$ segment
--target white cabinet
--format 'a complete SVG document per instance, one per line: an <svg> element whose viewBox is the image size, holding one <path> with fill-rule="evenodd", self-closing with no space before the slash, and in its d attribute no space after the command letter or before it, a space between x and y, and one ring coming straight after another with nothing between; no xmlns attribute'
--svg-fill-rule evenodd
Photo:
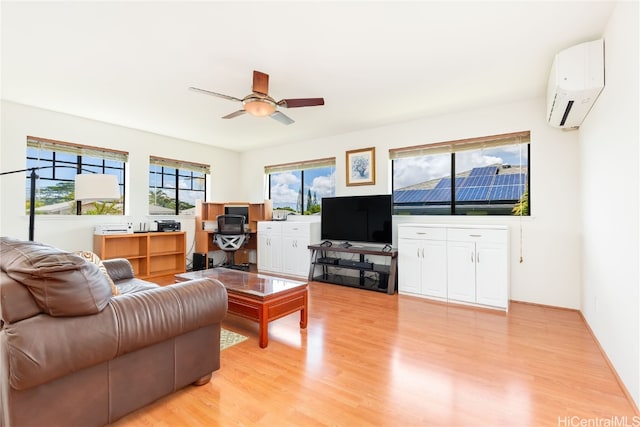
<svg viewBox="0 0 640 427"><path fill-rule="evenodd" d="M265 272L280 272L282 269L282 222L264 221L258 222L257 231L258 248L257 261L258 270Z"/></svg>
<svg viewBox="0 0 640 427"><path fill-rule="evenodd" d="M320 222L284 222L282 229L282 243L283 273L289 275L306 277L308 274L308 270L310 262L310 254L309 245L320 241Z"/></svg>
<svg viewBox="0 0 640 427"><path fill-rule="evenodd" d="M447 255L448 259L448 299L455 300L502 308L507 308L508 304L508 233L505 229L460 228L458 229L448 229Z"/></svg>
<svg viewBox="0 0 640 427"><path fill-rule="evenodd" d="M475 270L475 243L453 241L449 241L446 247L446 251L449 262L447 266L448 276L447 298L451 300L476 303Z"/></svg>
<svg viewBox="0 0 640 427"><path fill-rule="evenodd" d="M438 298L447 298L447 290L446 228L440 227L406 226L400 225L398 229L398 260L400 267L398 273L398 293L423 295Z"/></svg>
<svg viewBox="0 0 640 427"><path fill-rule="evenodd" d="M504 309L508 309L509 290L508 245L508 228L503 226L473 226L418 224L400 224L398 228L398 287L399 293L412 294L437 299Z"/></svg>
<svg viewBox="0 0 640 427"><path fill-rule="evenodd" d="M309 245L320 242L320 221L285 221L279 222L265 221L258 223L258 271L263 272L281 273L286 275L307 277L310 261L310 254Z"/></svg>

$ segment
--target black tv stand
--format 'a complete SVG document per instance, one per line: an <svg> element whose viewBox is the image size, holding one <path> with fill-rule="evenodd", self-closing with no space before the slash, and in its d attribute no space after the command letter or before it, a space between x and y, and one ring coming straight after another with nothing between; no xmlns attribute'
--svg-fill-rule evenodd
<svg viewBox="0 0 640 427"><path fill-rule="evenodd" d="M379 248L375 247L335 245L330 247L320 244L307 246L311 251L311 260L308 280L330 283L382 292L392 295L396 291L397 262L398 250L390 247ZM389 265L371 263L366 260L366 255L390 257ZM358 270L358 276L344 274L340 274L341 269L350 270ZM340 257L341 254L358 254L358 260L354 260ZM368 277L364 274L369 272L371 276L377 277L377 281L372 286ZM321 270L320 274L316 275L316 267ZM327 256L330 251L332 256Z"/></svg>

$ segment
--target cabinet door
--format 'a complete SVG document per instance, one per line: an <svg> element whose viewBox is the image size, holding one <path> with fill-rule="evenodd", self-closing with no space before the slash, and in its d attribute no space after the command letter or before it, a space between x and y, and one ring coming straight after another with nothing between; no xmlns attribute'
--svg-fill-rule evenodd
<svg viewBox="0 0 640 427"><path fill-rule="evenodd" d="M422 261L422 288L421 293L428 296L443 298L447 298L447 246L446 241L430 240L425 240L422 242L423 248L421 249Z"/></svg>
<svg viewBox="0 0 640 427"><path fill-rule="evenodd" d="M258 263L258 270L268 272L281 272L282 266L282 247L281 224L276 222L266 221L262 222L258 222L258 230L257 237L258 243L257 247L258 251L257 257Z"/></svg>
<svg viewBox="0 0 640 427"><path fill-rule="evenodd" d="M467 242L449 241L447 244L447 261L448 287L447 298L451 300L470 302L476 302L475 285L475 242Z"/></svg>
<svg viewBox="0 0 640 427"><path fill-rule="evenodd" d="M422 241L411 239L398 239L398 293L404 293L421 294L422 290L421 284L422 266Z"/></svg>
<svg viewBox="0 0 640 427"><path fill-rule="evenodd" d="M295 276L308 277L310 259L309 240L307 237L301 236L293 236L289 235L282 238L282 265L283 273Z"/></svg>
<svg viewBox="0 0 640 427"><path fill-rule="evenodd" d="M477 303L503 308L507 307L508 268L507 263L508 257L506 245L494 243L476 243L476 299Z"/></svg>
<svg viewBox="0 0 640 427"><path fill-rule="evenodd" d="M266 232L259 232L257 238L257 267L259 271L268 271L270 266L272 257L270 251L269 242L270 234Z"/></svg>

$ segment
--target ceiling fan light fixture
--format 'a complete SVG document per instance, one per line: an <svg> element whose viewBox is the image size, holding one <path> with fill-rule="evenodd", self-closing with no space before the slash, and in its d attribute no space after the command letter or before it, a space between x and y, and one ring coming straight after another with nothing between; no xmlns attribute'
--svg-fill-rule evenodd
<svg viewBox="0 0 640 427"><path fill-rule="evenodd" d="M265 99L248 99L243 101L244 108L247 112L253 116L258 117L263 117L271 115L276 109L275 103Z"/></svg>

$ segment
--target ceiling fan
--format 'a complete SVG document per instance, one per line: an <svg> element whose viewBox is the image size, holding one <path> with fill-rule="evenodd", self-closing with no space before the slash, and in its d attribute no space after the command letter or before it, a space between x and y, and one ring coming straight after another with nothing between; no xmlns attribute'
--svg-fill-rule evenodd
<svg viewBox="0 0 640 427"><path fill-rule="evenodd" d="M276 107L293 108L324 105L324 98L309 98L283 99L276 102L273 98L268 95L268 91L269 75L258 71L253 70L253 80L252 93L241 99L234 97L194 87L189 87L190 90L242 103L244 108L222 117L224 119L230 119L248 113L256 117L263 117L268 116L286 125L294 123L292 119L277 109Z"/></svg>

